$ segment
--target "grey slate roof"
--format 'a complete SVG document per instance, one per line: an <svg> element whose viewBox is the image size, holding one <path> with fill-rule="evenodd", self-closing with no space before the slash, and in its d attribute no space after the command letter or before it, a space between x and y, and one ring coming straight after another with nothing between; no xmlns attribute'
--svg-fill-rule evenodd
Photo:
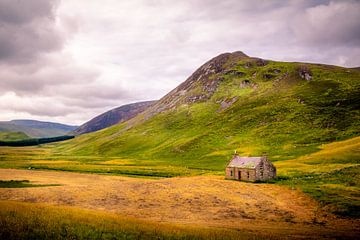
<svg viewBox="0 0 360 240"><path fill-rule="evenodd" d="M261 161L261 157L242 157L235 155L228 165L228 167L249 168L255 168Z"/></svg>

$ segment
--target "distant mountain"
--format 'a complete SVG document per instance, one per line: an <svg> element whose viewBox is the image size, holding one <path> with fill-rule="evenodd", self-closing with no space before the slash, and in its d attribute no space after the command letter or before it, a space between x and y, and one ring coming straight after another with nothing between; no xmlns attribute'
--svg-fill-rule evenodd
<svg viewBox="0 0 360 240"><path fill-rule="evenodd" d="M69 132L72 131L78 127L79 126L74 126L57 123L51 122L45 122L33 120L11 120L10 122L15 124L16 125L25 126L34 128L47 129L53 129L60 130L65 132Z"/></svg>
<svg viewBox="0 0 360 240"><path fill-rule="evenodd" d="M20 132L29 137L34 138L52 137L64 135L76 129L78 126L73 126L57 123L51 122L47 122L32 120L28 120L20 119L22 120L0 121L0 132L15 132L19 133Z"/></svg>
<svg viewBox="0 0 360 240"><path fill-rule="evenodd" d="M112 125L126 121L134 117L148 108L153 105L157 101L146 101L144 102L139 102L121 106L106 112L96 117L85 123L78 128L73 132L77 135L96 131L112 126Z"/></svg>

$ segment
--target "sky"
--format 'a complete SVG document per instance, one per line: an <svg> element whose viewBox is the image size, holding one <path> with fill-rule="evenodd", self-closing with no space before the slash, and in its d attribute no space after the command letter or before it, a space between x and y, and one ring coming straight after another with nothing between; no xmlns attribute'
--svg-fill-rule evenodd
<svg viewBox="0 0 360 240"><path fill-rule="evenodd" d="M0 121L15 119L32 119L80 125L99 114L116 107L133 102L158 99L184 81L194 71L206 61L224 52L242 51L250 56L282 61L297 61L323 63L349 67L360 67L360 1L300 0L289 1L275 0L181 0L0 0Z"/></svg>

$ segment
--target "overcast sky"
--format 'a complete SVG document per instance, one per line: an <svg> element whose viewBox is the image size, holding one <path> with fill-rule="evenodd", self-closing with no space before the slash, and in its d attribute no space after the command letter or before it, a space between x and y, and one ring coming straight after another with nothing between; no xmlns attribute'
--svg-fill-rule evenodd
<svg viewBox="0 0 360 240"><path fill-rule="evenodd" d="M302 0L294 1L248 0L181 0L21 0L0 0L0 120L24 118L61 122L71 124L80 124L105 111L124 104L138 101L158 99L182 82L197 68L206 61L220 53L240 50L248 55L276 60L316 62L351 67L360 66L360 1L318 1Z"/></svg>

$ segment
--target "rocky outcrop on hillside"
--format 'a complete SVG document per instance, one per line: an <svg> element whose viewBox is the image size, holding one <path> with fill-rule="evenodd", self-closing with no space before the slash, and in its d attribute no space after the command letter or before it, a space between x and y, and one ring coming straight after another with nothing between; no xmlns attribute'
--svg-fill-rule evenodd
<svg viewBox="0 0 360 240"><path fill-rule="evenodd" d="M145 112L146 118L149 118L157 113L172 109L181 104L188 104L208 100L216 91L220 83L223 79L222 75L229 74L240 76L244 73L233 70L230 70L239 60L248 58L250 57L240 51L230 53L224 53L214 58L207 62L199 68L185 81L161 99ZM265 64L265 60L259 61L259 64Z"/></svg>

